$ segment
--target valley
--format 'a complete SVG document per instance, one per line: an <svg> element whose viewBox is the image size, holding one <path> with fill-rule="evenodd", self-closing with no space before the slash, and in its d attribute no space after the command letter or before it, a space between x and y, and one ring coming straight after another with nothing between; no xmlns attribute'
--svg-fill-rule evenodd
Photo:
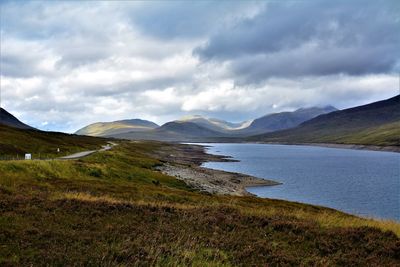
<svg viewBox="0 0 400 267"><path fill-rule="evenodd" d="M234 124L226 121L215 119L210 119L197 115L184 118L157 126L153 123L152 129L144 129L137 126L117 124L119 122L102 123L104 130L100 130L95 134L89 135L110 137L133 140L151 140L175 142L225 142L229 143L242 142L254 142L296 144L336 145L351 146L355 148L372 149L380 149L392 151L399 151L400 121L400 95L391 98L357 107L341 110L329 106L322 108L304 108L291 112L284 112L271 114L249 121ZM119 125L119 129L112 132L105 129L112 126ZM78 130L76 134L83 134L84 130Z"/></svg>
<svg viewBox="0 0 400 267"><path fill-rule="evenodd" d="M80 1L8 0L0 2L0 267L38 266L173 267L343 266L400 267L400 0L306 1L181 1Z"/></svg>

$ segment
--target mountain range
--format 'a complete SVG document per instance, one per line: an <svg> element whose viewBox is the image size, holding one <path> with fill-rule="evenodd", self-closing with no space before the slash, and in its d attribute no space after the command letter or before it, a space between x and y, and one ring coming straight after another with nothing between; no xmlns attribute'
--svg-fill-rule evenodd
<svg viewBox="0 0 400 267"><path fill-rule="evenodd" d="M246 141L254 141L288 143L332 143L355 144L365 145L372 144L382 146L400 146L400 95L397 96L384 100L356 107L321 115L315 118L302 123L296 127L289 129L264 134L250 137Z"/></svg>
<svg viewBox="0 0 400 267"><path fill-rule="evenodd" d="M159 127L152 123L151 127L144 128L134 120L130 124L119 121L106 123L95 123L79 130L75 133L96 136L103 136L128 139L157 140L166 141L196 141L216 138L229 137L236 138L243 137L295 127L301 123L322 114L337 110L336 108L330 106L321 108L317 107L299 109L292 112L285 112L270 114L251 121L247 121L235 123L213 118L206 118L199 115L187 116L171 122L166 123ZM145 121L150 124L151 122Z"/></svg>
<svg viewBox="0 0 400 267"><path fill-rule="evenodd" d="M153 140L183 142L256 142L279 143L319 143L352 144L386 146L400 146L400 95L384 100L343 110L338 110L332 106L304 108L289 112L283 112L266 115L251 121L233 123L213 118L206 118L198 115L186 117L160 125L149 121L138 119L109 122L95 123L78 130L76 134L83 135L109 137L136 140ZM1 107L0 112L0 132L3 140L15 140L2 145L2 150L6 149L12 151L20 133L28 140L30 135L41 140L48 138L58 138L52 133L40 131L22 122Z"/></svg>

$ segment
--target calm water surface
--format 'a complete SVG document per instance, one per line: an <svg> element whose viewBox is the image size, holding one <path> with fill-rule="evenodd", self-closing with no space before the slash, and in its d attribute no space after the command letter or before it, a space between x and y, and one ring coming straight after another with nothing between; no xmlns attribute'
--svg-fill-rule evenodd
<svg viewBox="0 0 400 267"><path fill-rule="evenodd" d="M400 220L400 153L344 149L306 146L271 145L266 144L210 144L209 153L231 156L241 162L213 162L205 163L204 166L210 168L243 173L267 179L278 181L284 184L276 186L252 187L247 190L261 197L282 199L325 206L363 216Z"/></svg>

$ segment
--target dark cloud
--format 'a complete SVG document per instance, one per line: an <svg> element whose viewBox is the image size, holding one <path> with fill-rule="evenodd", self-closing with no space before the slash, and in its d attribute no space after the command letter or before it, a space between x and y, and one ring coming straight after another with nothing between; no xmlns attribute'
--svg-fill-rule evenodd
<svg viewBox="0 0 400 267"><path fill-rule="evenodd" d="M355 75L390 72L400 60L400 4L396 1L309 1L287 2L271 2L264 11L254 17L240 22L235 26L219 32L210 38L207 44L196 49L194 53L204 60L211 60L219 62L229 62L234 73L254 82L273 76L330 75L340 73Z"/></svg>
<svg viewBox="0 0 400 267"><path fill-rule="evenodd" d="M397 53L397 48L393 47L389 49L385 47L372 47L361 52L359 47L336 47L327 49L312 47L313 48L306 47L300 49L270 54L263 54L250 57L243 57L235 60L230 64L231 69L236 75L236 82L240 84L255 83L263 81L269 77L273 76L278 77L291 77L293 78L301 76L321 76L344 73L350 75L361 75L377 73L385 73L392 69L395 62L393 55Z"/></svg>
<svg viewBox="0 0 400 267"><path fill-rule="evenodd" d="M256 7L262 6L264 4L251 1L241 2L243 1L189 1L150 1L142 3L139 7L132 9L128 9L126 15L132 22L136 26L141 30L143 34L149 35L163 39L186 38L199 38L207 36L218 29L229 24L234 20L239 18L248 16L254 13Z"/></svg>

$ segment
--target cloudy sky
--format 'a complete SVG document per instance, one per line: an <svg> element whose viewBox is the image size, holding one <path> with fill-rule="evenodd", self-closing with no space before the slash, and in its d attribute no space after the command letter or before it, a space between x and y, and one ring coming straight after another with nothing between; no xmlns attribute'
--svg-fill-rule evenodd
<svg viewBox="0 0 400 267"><path fill-rule="evenodd" d="M399 93L400 50L400 2L396 0L328 1L264 1L172 2L106 1L38 2L7 1L1 3L1 72L2 106L29 124L42 129L72 132L89 123L131 118L142 118L161 123L189 114L198 114L235 121L246 120L269 113L309 106L333 105L341 109L390 97Z"/></svg>

